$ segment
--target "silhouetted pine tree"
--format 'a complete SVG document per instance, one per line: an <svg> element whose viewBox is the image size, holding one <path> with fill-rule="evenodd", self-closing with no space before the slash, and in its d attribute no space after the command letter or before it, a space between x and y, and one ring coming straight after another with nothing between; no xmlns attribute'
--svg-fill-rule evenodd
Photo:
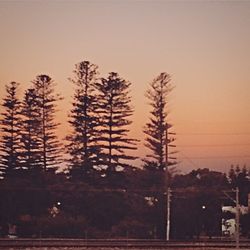
<svg viewBox="0 0 250 250"><path fill-rule="evenodd" d="M1 118L0 123L1 127L0 156L0 174L2 177L6 175L6 176L14 174L15 170L19 169L21 168L19 159L20 149L20 102L17 96L18 87L20 83L12 82L5 86L6 90L6 96L3 100L2 106L4 111L1 114Z"/></svg>
<svg viewBox="0 0 250 250"><path fill-rule="evenodd" d="M97 101L95 95L95 90L94 85L96 81L97 73L97 65L92 64L88 61L84 61L75 65L74 75L75 75L73 79L70 79L72 83L76 86L73 103L73 107L70 114L70 122L73 132L66 139L70 142L67 146L67 150L71 157L70 160L70 166L72 169L72 173L78 173L82 176L85 175L89 175L93 168L94 165L95 167L98 163L98 159L99 147L97 144L97 131L98 119L96 111L96 107Z"/></svg>
<svg viewBox="0 0 250 250"><path fill-rule="evenodd" d="M57 107L56 102L62 99L59 94L55 94L55 88L54 90L55 85L54 81L47 75L38 75L34 81L32 81L35 92L37 96L37 100L40 114L41 118L41 122L39 132L39 137L41 141L41 150L42 168L46 171L50 167L58 167L58 165L61 161L62 144L60 143L56 134L56 130L59 124L59 123L55 122L55 118L56 108Z"/></svg>
<svg viewBox="0 0 250 250"><path fill-rule="evenodd" d="M42 166L42 157L41 152L42 141L39 137L41 134L42 125L40 105L39 104L39 99L36 93L35 89L28 89L25 93L24 98L22 104L22 109L21 138L21 159L23 168L29 170L40 170Z"/></svg>
<svg viewBox="0 0 250 250"><path fill-rule="evenodd" d="M116 171L118 167L126 167L131 165L126 163L126 160L134 160L136 157L131 156L127 154L127 150L136 150L136 140L128 138L128 134L129 130L128 127L132 122L129 118L133 113L133 109L131 106L131 98L129 94L129 88L131 84L119 77L118 73L111 72L107 78L102 78L100 82L96 83L96 87L98 91L98 102L99 106L98 110L101 120L100 137L101 147L103 150L103 155L102 159L103 161L103 165L107 167L107 173Z"/></svg>
<svg viewBox="0 0 250 250"><path fill-rule="evenodd" d="M169 186L169 173L168 169L165 169L165 158L166 154L165 145L171 141L166 142L166 130L168 114L168 96L173 88L171 84L171 79L168 73L162 73L154 79L150 84L148 89L146 93L146 97L148 98L151 108L149 120L146 124L144 128L144 132L146 136L145 141L146 139L145 146L150 150L150 154L146 155L145 163L144 167L152 171L152 176L154 176L152 185L162 191L155 195L155 197L158 201L157 206L155 213L157 216L155 220L156 231L157 231L160 238L165 238L166 234L166 226L165 221L167 221L166 216L166 197L163 190ZM170 162L168 161L167 165L169 166Z"/></svg>
<svg viewBox="0 0 250 250"><path fill-rule="evenodd" d="M146 93L146 97L149 99L149 103L152 109L150 118L148 123L146 123L144 130L146 137L146 141L145 145L151 152L151 154L148 154L145 159L146 165L150 164L156 166L156 168L163 170L165 165L165 145L166 141L165 134L167 121L168 109L167 111L168 97L169 93L171 92L173 88L170 82L171 80L170 75L166 73L162 73L154 79L150 84L149 88Z"/></svg>

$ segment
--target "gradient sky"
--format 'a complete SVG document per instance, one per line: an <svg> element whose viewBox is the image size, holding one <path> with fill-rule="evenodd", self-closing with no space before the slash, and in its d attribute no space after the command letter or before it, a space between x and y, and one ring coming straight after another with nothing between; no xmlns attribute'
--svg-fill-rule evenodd
<svg viewBox="0 0 250 250"><path fill-rule="evenodd" d="M144 94L150 81L161 72L168 72L172 77L172 82L176 87L170 97L170 111L169 120L174 124L173 131L177 133L178 169L187 172L192 169L206 167L221 171L228 171L231 164L250 165L250 1L131 1L127 0L93 1L8 1L0 0L0 98L4 97L4 85L11 81L21 82L23 92L37 74L48 73L57 83L57 90L66 98L60 105L61 112L57 115L63 124L60 129L60 136L65 135L68 130L67 120L73 88L68 79L72 74L75 64L84 60L88 60L98 65L100 74L105 77L110 71L116 71L124 78L132 82L133 104L135 108L134 123L131 128L131 135L141 140L137 154L143 156L145 152L142 129L149 116L149 108Z"/></svg>

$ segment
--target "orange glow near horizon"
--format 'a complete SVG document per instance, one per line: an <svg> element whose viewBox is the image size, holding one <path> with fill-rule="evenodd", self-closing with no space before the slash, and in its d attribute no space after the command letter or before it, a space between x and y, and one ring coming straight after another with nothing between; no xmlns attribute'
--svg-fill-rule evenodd
<svg viewBox="0 0 250 250"><path fill-rule="evenodd" d="M86 59L98 65L101 76L107 76L108 72L115 71L122 77L132 83L131 93L135 110L130 136L140 140L137 152L132 153L141 157L145 155L143 127L149 116L150 108L144 95L149 83L161 72L168 72L172 78L172 84L176 87L170 95L169 107L170 111L169 120L173 125L173 131L176 132L177 157L179 161L178 169L186 173L195 168L208 168L221 171L228 171L231 164L250 165L250 76L249 72L250 62L250 2L200 2L128 1L121 2L111 1L43 1L0 2L0 26L1 30L0 49L1 58L0 65L0 98L4 97L4 85L11 81L21 82L21 91L25 90L36 75L45 73L51 76L57 84L57 91L65 98L59 105L58 119L62 124L58 133L62 139L69 131L67 116L70 110L74 88L67 78L73 76L74 65ZM141 162L137 160L135 165L140 166Z"/></svg>

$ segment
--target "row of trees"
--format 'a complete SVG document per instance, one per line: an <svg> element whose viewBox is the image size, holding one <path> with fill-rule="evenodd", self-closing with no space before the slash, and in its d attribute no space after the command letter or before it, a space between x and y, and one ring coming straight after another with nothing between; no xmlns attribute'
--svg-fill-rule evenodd
<svg viewBox="0 0 250 250"><path fill-rule="evenodd" d="M47 75L38 75L32 82L31 87L26 90L22 99L19 98L19 83L13 82L6 85L6 95L2 102L0 151L1 193L1 210L5 217L4 223L19 219L22 214L38 218L47 215L47 209L52 207L56 199L61 200L63 205L66 218L78 223L79 217L89 217L87 224L91 227L108 230L112 227L118 225L120 220L125 220L127 216L142 227L143 214L132 212L138 204L133 202L136 196L140 205L145 203L146 192L139 195L123 192L131 187L142 189L136 183L136 179L144 188L147 183L152 183L154 191L160 192L155 199L159 201L153 218L158 237L164 237L164 233L166 197L164 197L166 164L166 155L165 144L171 141L165 136L167 117L168 95L172 89L170 76L166 73L162 73L150 83L146 96L149 101L151 108L149 119L144 128L146 148L151 152L144 160L144 170L148 169L151 174L147 176L144 184L139 180L144 174L140 170L134 168L132 163L137 157L130 154L131 150L136 150L138 140L129 137L129 127L132 123L132 117L134 110L131 103L130 87L131 83L120 77L118 73L112 72L105 78L99 76L98 67L88 61L84 61L75 65L72 77L70 81L75 90L68 120L72 132L65 136L65 143L60 142L57 136L58 123L55 118L56 112L59 107L58 103L62 98L55 90L55 82ZM63 161L67 161L68 170L66 174L59 174L55 172ZM137 222L136 217L142 217L141 221ZM115 211L114 206L122 205ZM86 204L93 204L89 208Z"/></svg>
<svg viewBox="0 0 250 250"><path fill-rule="evenodd" d="M6 85L6 95L2 102L3 111L1 115L0 167L2 177L26 170L30 172L39 171L45 171L50 168L58 168L62 160L62 153L66 152L69 156L69 163L70 175L87 179L96 175L109 176L115 172L124 170L132 165L129 163L137 157L128 154L128 150L136 150L136 139L128 138L129 126L132 122L131 117L134 111L131 105L130 87L131 83L121 78L118 73L110 72L107 78L100 78L97 66L87 61L82 61L75 66L74 75L69 81L75 86L75 91L72 104L72 108L69 117L72 133L66 136L66 150L63 150L63 144L58 140L56 131L59 125L55 119L58 103L62 98L59 94L55 93L55 82L47 75L38 75L32 82L32 86L26 90L22 102L19 98L18 89L20 84L13 82ZM166 142L165 133L167 118L167 98L172 89L170 76L166 73L161 73L150 85L146 95L150 102L151 112L149 121L144 128L146 139L145 145L151 152L144 160L146 166L154 166L155 169L164 170L165 162L165 156L164 146Z"/></svg>
<svg viewBox="0 0 250 250"><path fill-rule="evenodd" d="M5 86L7 94L3 101L3 112L1 115L1 159L0 157L1 171L6 175L11 175L15 173L15 170L30 170L41 169L45 170L50 166L54 167L59 163L60 153L59 148L61 145L56 136L56 129L58 125L54 120L56 108L55 102L61 98L58 95L54 94L54 84L51 78L45 75L39 75L32 83L32 87L27 90L24 95L23 101L20 101L18 97L18 91L19 83L13 82Z"/></svg>
<svg viewBox="0 0 250 250"><path fill-rule="evenodd" d="M83 237L85 231L90 237L124 237L165 238L166 218L166 177L174 190L171 206L172 237L179 238L198 235L204 226L201 218L198 224L193 218L201 217L200 203L208 201L212 204L210 218L216 213L220 219L219 207L221 190L239 186L242 195L241 200L246 204L246 195L249 190L249 175L245 169L233 168L227 178L224 174L205 170L197 170L185 175L166 175L166 166L173 164L167 161L165 145L173 140L167 136L166 130L170 127L167 123L168 113L168 96L172 89L170 76L166 73L162 73L151 82L146 93L151 109L149 119L144 128L145 138L145 146L150 153L145 157L143 168L134 168L131 163L136 157L128 153L137 148L137 140L129 137L129 126L132 122L131 118L134 110L131 104L130 88L131 84L112 71L106 78L99 77L97 65L84 61L76 65L70 81L75 88L69 119L71 133L65 137L65 146L58 140L56 131L59 125L55 118L61 96L55 92L55 82L48 75L39 75L33 80L30 88L26 90L22 99L19 98L19 83L13 82L6 85L6 95L3 100L1 117L0 162L1 173L0 190L0 228L9 223L18 224L19 234L25 236L33 235ZM208 222L207 231L215 235L219 232L219 220L213 223ZM67 152L68 173L56 173L63 159ZM51 213L59 200L59 213L54 217ZM193 214L183 212L184 207ZM183 228L183 221L189 226Z"/></svg>
<svg viewBox="0 0 250 250"><path fill-rule="evenodd" d="M56 174L50 171L43 172L35 177L27 175L16 178L6 178L0 182L0 226L3 235L8 235L8 224L16 225L18 237L69 237L92 238L131 238L164 239L166 234L166 195L161 182L162 172L151 169L136 169L132 171L122 172L120 188L104 187L100 188L66 176L62 173ZM228 175L219 172L202 169L194 170L187 174L177 174L169 178L171 187L170 218L170 239L180 239L204 236L222 236L221 228L222 218L235 218L235 214L228 213L222 214L222 205L236 205L231 201L236 197L231 188L238 186L240 190L240 205L247 205L247 195L250 190L250 177L245 168L240 169L236 167L231 169ZM250 230L250 214L241 216L241 234L248 237Z"/></svg>

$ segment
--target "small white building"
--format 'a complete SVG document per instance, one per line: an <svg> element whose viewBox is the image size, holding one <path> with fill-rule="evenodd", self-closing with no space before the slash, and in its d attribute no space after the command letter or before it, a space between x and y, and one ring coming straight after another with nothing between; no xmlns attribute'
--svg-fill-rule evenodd
<svg viewBox="0 0 250 250"><path fill-rule="evenodd" d="M228 219L222 219L222 235L227 236L233 236L235 235L236 227L236 223L235 216L234 218ZM225 212L229 212L235 215L236 215L236 207L230 206L223 206L222 208L222 212L227 213ZM243 215L248 213L248 207L244 206L240 206L240 214L244 214Z"/></svg>

